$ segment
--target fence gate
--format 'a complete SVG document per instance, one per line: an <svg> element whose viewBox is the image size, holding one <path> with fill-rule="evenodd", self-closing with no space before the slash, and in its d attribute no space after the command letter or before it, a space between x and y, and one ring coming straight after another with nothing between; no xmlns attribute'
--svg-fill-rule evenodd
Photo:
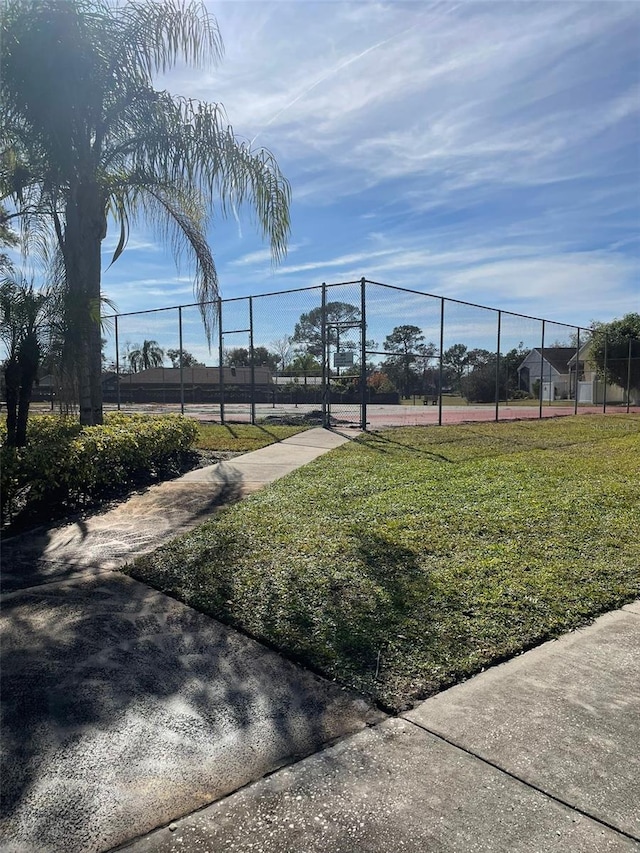
<svg viewBox="0 0 640 853"><path fill-rule="evenodd" d="M366 424L366 330L365 279L338 285L322 285L322 381L323 397L322 410L324 426L356 426L364 428Z"/></svg>

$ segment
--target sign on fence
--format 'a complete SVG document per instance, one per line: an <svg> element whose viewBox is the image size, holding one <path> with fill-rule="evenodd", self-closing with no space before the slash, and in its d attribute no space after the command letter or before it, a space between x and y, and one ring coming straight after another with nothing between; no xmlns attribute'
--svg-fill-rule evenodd
<svg viewBox="0 0 640 853"><path fill-rule="evenodd" d="M351 349L333 353L333 361L334 367L351 367L354 363L354 354Z"/></svg>

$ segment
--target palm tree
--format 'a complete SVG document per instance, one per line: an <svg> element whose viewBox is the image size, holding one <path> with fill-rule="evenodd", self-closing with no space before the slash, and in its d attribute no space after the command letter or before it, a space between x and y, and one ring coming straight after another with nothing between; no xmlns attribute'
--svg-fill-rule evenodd
<svg viewBox="0 0 640 853"><path fill-rule="evenodd" d="M222 106L178 97L153 88L153 73L166 71L181 60L200 68L219 61L223 50L216 23L201 2L138 0L127 4L106 0L4 0L0 68L0 149L4 151L0 168L0 201L11 199L25 231L51 223L61 252L70 297L67 324L77 332L77 367L81 423L90 424L102 422L100 309L101 246L111 220L119 224L120 234L112 264L126 247L130 224L143 217L169 238L176 253L187 247L195 262L194 290L199 303L214 299L218 293L216 269L206 238L208 215L215 201L223 213L246 201L254 209L261 232L269 240L275 261L284 256L289 228L289 186L268 150L255 151L235 137ZM208 336L213 332L214 306L201 307Z"/></svg>
<svg viewBox="0 0 640 853"><path fill-rule="evenodd" d="M49 299L45 292L38 292L23 279L8 275L0 282L0 336L8 353L4 363L4 377L7 412L7 447L20 447L25 445L28 416L33 386L37 378L38 370L45 352L45 330L49 325L48 311Z"/></svg>
<svg viewBox="0 0 640 853"><path fill-rule="evenodd" d="M303 375L305 387L307 384L307 377L320 375L322 372L322 366L314 355L307 352L298 354L292 361L289 367L289 373L295 376Z"/></svg>
<svg viewBox="0 0 640 853"><path fill-rule="evenodd" d="M162 366L164 358L164 352L160 347L157 341L153 340L144 340L142 347L138 347L130 352L129 351L128 358L130 363L131 369L134 373L151 368Z"/></svg>

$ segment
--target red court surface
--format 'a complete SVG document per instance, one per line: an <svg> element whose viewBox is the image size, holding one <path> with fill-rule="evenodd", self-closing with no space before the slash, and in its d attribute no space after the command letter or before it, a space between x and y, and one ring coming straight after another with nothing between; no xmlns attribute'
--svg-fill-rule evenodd
<svg viewBox="0 0 640 853"><path fill-rule="evenodd" d="M438 406L384 405L368 404L367 409L367 428L373 430L387 427L437 425L439 417ZM454 424L469 422L484 422L496 420L495 404L484 405L442 406L442 424ZM256 404L256 421L268 423L270 418L298 417L312 413L320 415L319 407L312 405L284 405ZM360 424L360 409L358 405L346 405L334 404L331 408L331 425L358 428ZM498 421L534 419L541 417L538 404L528 406L501 404L499 408ZM185 405L185 415L201 421L220 422L220 410L218 404L210 405ZM225 423L249 423L251 415L249 404L225 404ZM159 405L122 406L121 411L154 414L179 413L179 405ZM573 416L575 412L574 404L542 406L542 418ZM580 405L577 414L603 414L603 406L590 406ZM627 405L607 406L607 414L627 414ZM630 406L629 413L640 413L640 406ZM116 408L108 406L109 411Z"/></svg>

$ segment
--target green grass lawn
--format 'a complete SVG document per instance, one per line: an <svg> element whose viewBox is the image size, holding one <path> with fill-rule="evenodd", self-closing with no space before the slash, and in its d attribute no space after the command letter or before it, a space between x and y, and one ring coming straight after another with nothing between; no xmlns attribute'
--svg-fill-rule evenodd
<svg viewBox="0 0 640 853"><path fill-rule="evenodd" d="M385 707L396 710L545 639L556 636L640 595L640 417L632 415L399 429L363 436L283 479L128 568L132 575L269 643L329 676L372 695Z"/></svg>
<svg viewBox="0 0 640 853"><path fill-rule="evenodd" d="M287 438L307 428L303 426L267 426L244 424L223 425L198 422L198 428L199 432L194 447L201 450L248 452L255 450Z"/></svg>

